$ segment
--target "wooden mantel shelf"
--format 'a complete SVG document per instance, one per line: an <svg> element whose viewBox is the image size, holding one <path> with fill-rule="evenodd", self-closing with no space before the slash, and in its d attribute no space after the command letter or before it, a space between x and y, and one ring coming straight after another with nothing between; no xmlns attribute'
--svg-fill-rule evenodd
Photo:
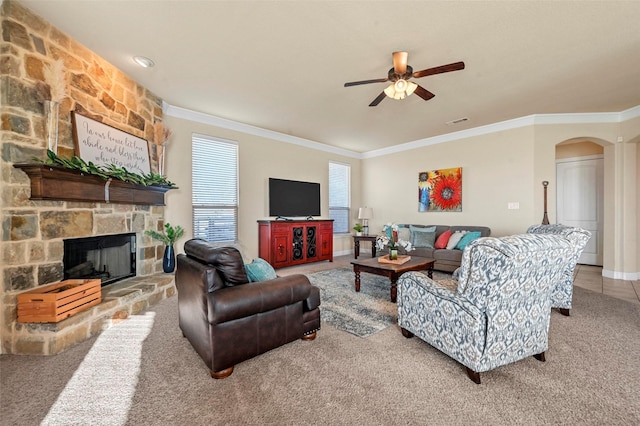
<svg viewBox="0 0 640 426"><path fill-rule="evenodd" d="M164 205L164 193L176 187L154 185L148 186L130 183L114 179L106 180L98 176L87 174L80 171L67 169L62 167L42 164L14 164L14 167L21 169L28 175L31 181L31 200L53 200L126 204L149 205Z"/></svg>

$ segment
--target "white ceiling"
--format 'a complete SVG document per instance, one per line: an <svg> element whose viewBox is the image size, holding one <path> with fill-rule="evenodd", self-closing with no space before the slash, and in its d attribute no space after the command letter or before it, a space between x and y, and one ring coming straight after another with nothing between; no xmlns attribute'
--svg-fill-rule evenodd
<svg viewBox="0 0 640 426"><path fill-rule="evenodd" d="M534 114L561 113L618 112L640 105L640 1L512 1L252 1L121 1L19 0L23 4L120 69L172 105L358 152L364 152ZM437 96L427 102L415 95L399 101L387 98L374 108L367 105L387 86L387 82L344 88L345 82L386 77L392 65L392 51L405 50L415 71L464 60L467 69L413 80ZM132 62L133 55L143 55L155 60L156 67L144 70ZM466 116L470 121L451 126L444 123Z"/></svg>

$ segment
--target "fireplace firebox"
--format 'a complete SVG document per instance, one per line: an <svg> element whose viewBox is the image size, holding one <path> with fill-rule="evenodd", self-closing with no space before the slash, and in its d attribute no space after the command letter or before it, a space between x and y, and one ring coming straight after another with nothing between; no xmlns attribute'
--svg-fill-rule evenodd
<svg viewBox="0 0 640 426"><path fill-rule="evenodd" d="M136 276L136 233L127 233L126 234L108 235L64 240L64 249L63 266L65 279L101 279L104 286L129 277Z"/></svg>

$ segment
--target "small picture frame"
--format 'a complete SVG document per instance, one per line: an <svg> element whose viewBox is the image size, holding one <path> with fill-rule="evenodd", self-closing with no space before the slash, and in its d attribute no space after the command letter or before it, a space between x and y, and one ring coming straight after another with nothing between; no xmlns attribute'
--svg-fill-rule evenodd
<svg viewBox="0 0 640 426"><path fill-rule="evenodd" d="M101 166L114 165L140 175L148 175L151 171L148 141L141 138L72 111L73 133L76 154L86 162L92 162L96 165Z"/></svg>

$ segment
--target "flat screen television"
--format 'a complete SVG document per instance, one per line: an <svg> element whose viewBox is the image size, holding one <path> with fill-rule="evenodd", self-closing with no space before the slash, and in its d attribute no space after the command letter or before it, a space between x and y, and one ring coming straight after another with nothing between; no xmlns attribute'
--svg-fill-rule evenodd
<svg viewBox="0 0 640 426"><path fill-rule="evenodd" d="M273 178L269 178L269 215L272 216L288 218L293 217L301 217L320 216L320 184L316 183L281 179Z"/></svg>

